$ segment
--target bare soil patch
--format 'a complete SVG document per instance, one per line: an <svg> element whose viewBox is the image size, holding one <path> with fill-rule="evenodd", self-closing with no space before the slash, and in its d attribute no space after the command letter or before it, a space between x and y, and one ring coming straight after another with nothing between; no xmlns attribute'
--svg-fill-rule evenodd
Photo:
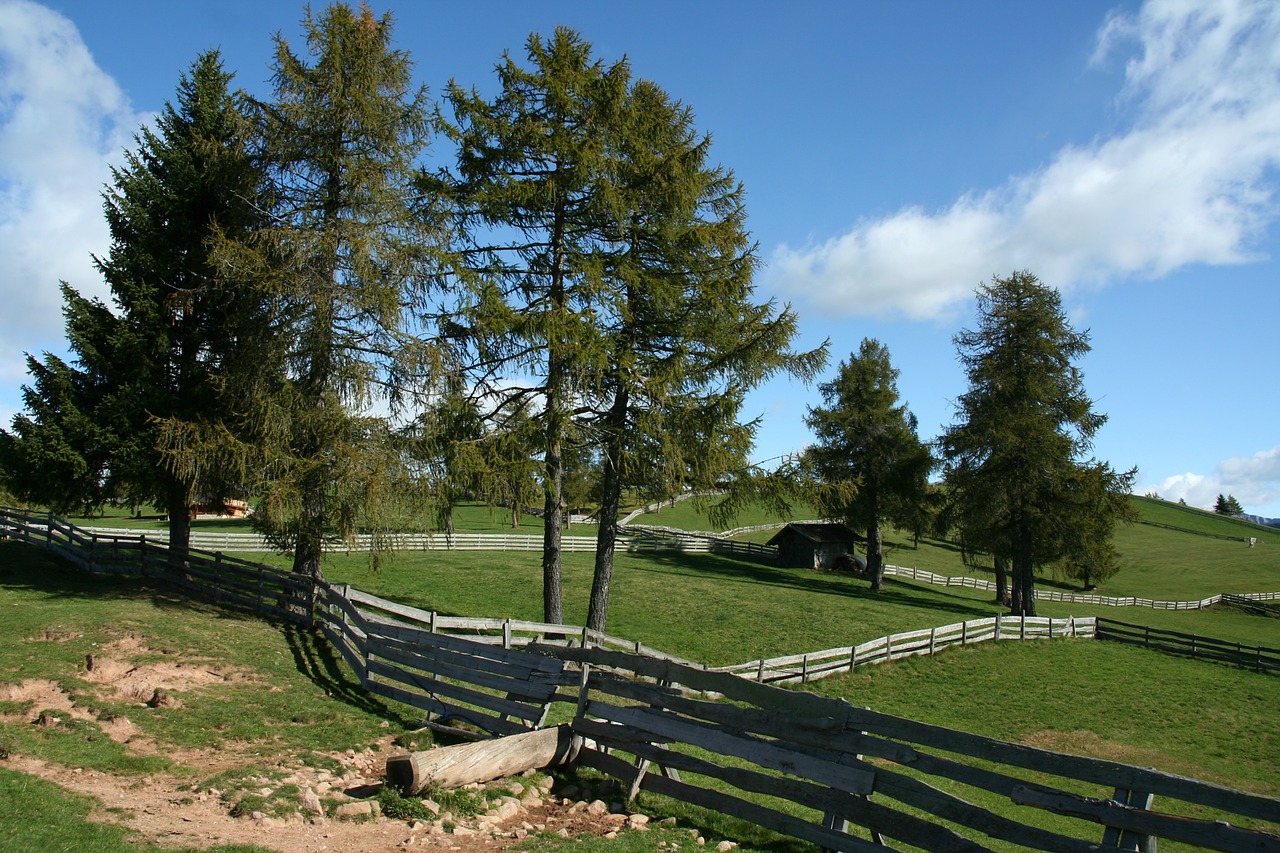
<svg viewBox="0 0 1280 853"><path fill-rule="evenodd" d="M387 757L404 752L388 735L369 749L325 756L328 769L282 764L252 781L261 800L296 799L296 812L280 818L238 807L221 790L193 787L193 780L214 778L221 773L260 765L262 759L245 749L163 751L184 771L183 775L118 776L89 769L54 765L27 756L4 756L3 766L51 781L68 790L95 798L101 804L94 819L125 825L139 837L164 846L202 848L220 844L250 844L281 853L344 851L351 853L385 853L408 850L475 851L501 850L539 831L572 837L586 833L601 836L626 828L627 816L555 795L543 787L514 782L504 808L493 808L487 816L409 822L380 815L373 799L381 788ZM253 676L196 660L144 660L155 655L140 637L127 636L85 659L82 676L100 690L133 702L181 707L181 693L246 679ZM26 706L27 713L6 715L7 721L56 727L72 720L91 721L112 739L141 754L155 754L157 749L126 716L103 717L77 703L53 680L36 679L0 686L0 700ZM335 804L352 816L334 817ZM57 641L63 637L43 636L38 640Z"/></svg>

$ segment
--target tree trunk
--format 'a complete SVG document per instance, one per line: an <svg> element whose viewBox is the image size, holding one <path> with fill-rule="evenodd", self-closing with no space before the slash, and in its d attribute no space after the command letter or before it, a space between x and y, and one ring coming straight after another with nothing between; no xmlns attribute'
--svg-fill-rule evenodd
<svg viewBox="0 0 1280 853"><path fill-rule="evenodd" d="M629 406L628 388L621 381L607 419L602 490L602 500L598 515L598 529L592 586L586 627L603 633L606 627L612 571L618 535L617 522L619 513L622 479L620 467L627 410Z"/></svg>
<svg viewBox="0 0 1280 853"><path fill-rule="evenodd" d="M168 516L169 539L168 554L168 564L171 571L179 572L185 567L190 545L191 519L191 490L175 478L170 477L167 492L166 508Z"/></svg>
<svg viewBox="0 0 1280 853"><path fill-rule="evenodd" d="M554 624L563 624L562 579L561 570L563 508L562 503L563 467L559 437L555 436L548 444L545 457L544 514L543 552L542 562L543 580L544 621Z"/></svg>
<svg viewBox="0 0 1280 853"><path fill-rule="evenodd" d="M563 765L571 761L576 753L572 731L569 726L563 725L500 738L456 745L391 757L386 761L386 776L388 783L408 795L415 795L432 784L447 789L473 783L481 783L531 770Z"/></svg>
<svg viewBox="0 0 1280 853"><path fill-rule="evenodd" d="M869 477L865 486L868 492L868 507L869 521L867 531L867 570L870 580L870 587L872 591L883 591L884 585L883 552L879 524L877 484L874 478Z"/></svg>
<svg viewBox="0 0 1280 853"><path fill-rule="evenodd" d="M1034 585L1032 530L1029 521L1025 518L1019 523L1019 538L1014 563L1014 571L1019 580L1021 590L1020 605L1016 613L1025 617L1032 617L1036 615Z"/></svg>
<svg viewBox="0 0 1280 853"><path fill-rule="evenodd" d="M998 554L994 556L994 569L996 581L996 602L1009 607L1011 602L1008 573L1008 560L1006 556Z"/></svg>

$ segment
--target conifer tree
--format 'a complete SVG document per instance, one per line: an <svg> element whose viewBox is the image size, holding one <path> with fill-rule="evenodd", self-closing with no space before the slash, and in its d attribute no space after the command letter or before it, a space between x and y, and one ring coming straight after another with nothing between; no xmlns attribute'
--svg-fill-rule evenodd
<svg viewBox="0 0 1280 853"><path fill-rule="evenodd" d="M68 343L75 357L72 366L49 354L42 364L28 358L35 386L23 389L30 414L15 418L15 436L4 435L7 456L19 460L10 467L26 497L62 509L93 507L121 498L136 506L154 502L169 513L171 555L180 562L189 543L189 510L197 496L214 500L244 487L222 465L179 466L168 453L164 431L179 424L200 431L229 430L236 404L231 398L249 377L270 370L261 353L269 338L270 308L251 282L220 266L215 249L220 240L241 238L261 226L263 178L248 149L249 130L216 50L201 55L179 82L177 104L167 104L152 128L143 129L103 197L111 238L110 253L95 262L110 288L114 307L84 298L63 284Z"/></svg>
<svg viewBox="0 0 1280 853"><path fill-rule="evenodd" d="M744 464L754 426L737 422L744 393L776 371L810 374L823 353L795 354L787 350L795 331L795 315L752 300L751 280L757 259L745 229L742 189L730 172L708 164L709 139L694 130L691 112L650 82L633 83L625 60L607 66L591 57L591 47L572 31L560 27L548 41L533 35L527 43L528 69L508 58L498 67L501 91L491 102L455 86L450 89L460 150L454 197L474 243L466 253L468 298L461 312L475 347L475 388L492 396L496 414L535 401L544 458L544 619L554 623L564 619L560 575L566 456L600 457L603 470L598 549L588 625L604 628L621 488L638 485L670 495L692 485L712 486L726 469Z"/></svg>
<svg viewBox="0 0 1280 853"><path fill-rule="evenodd" d="M1075 361L1090 351L1088 333L1075 331L1064 316L1059 295L1029 272L1021 271L982 286L977 293L978 325L955 336L961 362L967 371L969 388L959 401L959 419L939 440L946 463L945 479L952 498L964 507L956 516L963 525L966 545L1008 560L1012 576L1011 609L1021 616L1035 616L1034 569L1062 557L1080 538L1110 533L1106 524L1092 525L1080 513L1116 517L1119 498L1127 495L1136 471L1117 474L1105 463L1083 458L1107 417L1094 411ZM1075 501L1073 493L1082 482L1095 497L1115 496L1117 500Z"/></svg>
<svg viewBox="0 0 1280 853"><path fill-rule="evenodd" d="M892 367L889 350L876 339L863 339L858 352L840 364L836 378L819 386L825 406L810 408L804 421L813 431L817 442L806 452L806 463L818 485L813 494L824 517L840 519L851 527L866 531L867 569L873 591L883 589L883 557L880 528L887 519L907 519L927 498L929 473L935 464L928 448L918 437L916 419L900 401L896 383L899 371Z"/></svg>
<svg viewBox="0 0 1280 853"><path fill-rule="evenodd" d="M520 408L530 411L540 425L544 516L543 577L544 620L562 623L561 552L564 501L565 443L577 440L572 414L578 400L595 386L607 363L596 321L603 285L593 267L608 221L602 198L607 148L625 97L629 71L625 61L608 66L591 58L591 46L567 28L558 28L548 41L534 34L527 42L528 68L505 56L497 68L501 91L490 101L453 83L447 92L455 120L449 132L458 144L458 166L452 184L460 225L470 243L461 250L464 288L457 314L473 348L472 388L489 398L488 408L499 422Z"/></svg>
<svg viewBox="0 0 1280 853"><path fill-rule="evenodd" d="M588 435L598 444L603 468L597 542L587 626L602 632L606 626L621 493L626 486L645 498L713 490L728 473L746 470L756 424L740 422L745 393L779 372L808 379L825 359L825 348L801 354L789 349L797 327L794 313L755 299L752 281L758 260L745 223L744 189L731 172L710 162L710 137L695 130L692 111L648 80L631 85L609 149L609 180L603 187L614 232L598 254L599 274L608 287L598 315L608 362L596 394L584 401L582 419Z"/></svg>
<svg viewBox="0 0 1280 853"><path fill-rule="evenodd" d="M391 506L398 485L412 473L407 454L377 406L399 404L418 379L430 373L435 351L430 340L417 338L408 313L423 297L436 235L411 183L427 141L429 106L425 92L412 84L410 57L392 46L393 19L337 2L316 16L309 9L303 20L308 55L298 56L282 36L276 35L273 100L255 105L261 157L270 166L274 199L271 225L235 251L236 261L259 276L285 312L288 380L257 401L256 416L268 474L260 515L266 531L292 553L295 573L320 578L323 540L329 533L350 534L362 523L380 532L379 510Z"/></svg>

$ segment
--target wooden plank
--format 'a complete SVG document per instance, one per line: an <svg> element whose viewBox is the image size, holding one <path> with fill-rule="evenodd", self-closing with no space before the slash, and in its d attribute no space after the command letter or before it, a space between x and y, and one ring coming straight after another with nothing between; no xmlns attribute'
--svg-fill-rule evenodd
<svg viewBox="0 0 1280 853"><path fill-rule="evenodd" d="M1149 792L1162 797L1170 797L1269 822L1280 824L1280 800L1244 792L1159 771L1103 760L1065 754L1005 742L857 708L850 705L846 726L852 732L863 731L989 761L1093 783L1109 788L1119 787Z"/></svg>
<svg viewBox="0 0 1280 853"><path fill-rule="evenodd" d="M370 620L370 633L396 640L426 646L434 646L473 655L477 658L498 661L513 667L523 666L532 671L536 670L554 673L563 672L563 663L551 656L530 653L526 651L511 650L465 638L431 632L424 629L395 625L376 620Z"/></svg>
<svg viewBox="0 0 1280 853"><path fill-rule="evenodd" d="M530 731L529 727L515 721L489 716L475 709L403 689L392 683L370 680L365 683L365 688L370 692L445 718L465 721L493 735L515 734ZM455 729L461 734L476 740L476 733L463 729ZM439 729L452 728L424 721L427 725Z"/></svg>
<svg viewBox="0 0 1280 853"><path fill-rule="evenodd" d="M786 799L806 807L833 813L866 827L886 827L885 832L900 840L931 850L984 850L988 849L952 831L923 819L868 800L862 796L848 793L806 781L769 775L756 770L722 766L688 754L664 749L647 744L631 744L626 750L651 763L718 779L744 791ZM592 722L577 722L573 726L589 737L602 737L609 724Z"/></svg>
<svg viewBox="0 0 1280 853"><path fill-rule="evenodd" d="M529 646L528 651L547 655L558 659L603 666L634 672L639 675L701 691L718 693L732 700L817 715L838 713L848 705L840 700L821 697L811 693L778 688L758 683L729 674L688 666L668 660L651 658L603 649L589 649L539 645Z"/></svg>
<svg viewBox="0 0 1280 853"><path fill-rule="evenodd" d="M396 660L404 665L430 671L437 671L444 675L502 690L517 690L539 701L544 701L568 678L564 673L539 669L531 670L518 663L513 664L454 651L440 646L422 646L390 640L373 634L370 639L371 653Z"/></svg>
<svg viewBox="0 0 1280 853"><path fill-rule="evenodd" d="M691 745L724 755L741 758L764 767L808 779L851 793L872 793L875 775L867 770L841 765L790 749L783 745L744 734L733 733L723 728L687 720L658 709L633 707L625 708L591 700L587 706L585 714L624 724L620 729L610 729L620 745L653 735ZM585 719L580 716L575 721L575 726Z"/></svg>
<svg viewBox="0 0 1280 853"><path fill-rule="evenodd" d="M884 853L885 848L832 829L826 828L738 798L701 788L657 774L646 774L640 784L643 789L675 798L693 805L743 819L776 832L816 844L825 849L850 853ZM579 753L578 762L619 778L626 778L622 774L633 770L625 761L598 751L584 748Z"/></svg>
<svg viewBox="0 0 1280 853"><path fill-rule="evenodd" d="M1089 798L1028 784L1015 791L1013 798L1015 802L1141 834L1185 842L1199 847L1224 851L1263 851L1273 853L1280 851L1280 836L1233 826L1225 821L1212 821L1173 816L1122 805L1110 799Z"/></svg>
<svg viewBox="0 0 1280 853"><path fill-rule="evenodd" d="M324 623L319 627L331 644L335 647L362 684L367 680L367 672L364 659L360 652L358 647L353 645L345 634L335 629L332 623Z"/></svg>
<svg viewBox="0 0 1280 853"><path fill-rule="evenodd" d="M376 637L370 639L367 652L370 657L382 659L407 667L428 672L437 677L458 680L480 687L506 692L537 703L546 703L558 688L558 680L550 680L545 672L523 673L516 671L510 675L469 666L475 659L438 649L428 654L417 653L411 648L390 645Z"/></svg>
<svg viewBox="0 0 1280 853"><path fill-rule="evenodd" d="M505 715L532 722L540 719L542 715L542 706L527 704L486 693L464 685L410 672L388 664L376 658L371 658L367 665L370 676L376 675L394 682L417 688L427 694L448 696L458 701L477 706L499 716Z"/></svg>

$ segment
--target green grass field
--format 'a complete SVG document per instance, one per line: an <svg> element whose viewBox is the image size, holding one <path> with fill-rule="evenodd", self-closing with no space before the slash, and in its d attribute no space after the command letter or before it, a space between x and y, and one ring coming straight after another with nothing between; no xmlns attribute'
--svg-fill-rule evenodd
<svg viewBox="0 0 1280 853"><path fill-rule="evenodd" d="M411 725L412 711L365 697L324 642L310 634L225 611L132 581L85 576L28 545L0 541L0 684L49 679L73 697L92 693L84 678L84 656L127 637L142 638L152 659L191 658L254 676L185 698L181 710L103 705L105 715L125 712L160 749L139 755L94 732L90 723L65 731L16 722L34 709L0 701L0 752L127 775L190 772L164 756L167 749L256 746L263 767L320 751L356 748ZM1274 768L1280 765L1280 677L1086 640L979 646L877 667L808 685L813 690L903 716L1029 744L1149 766L1280 797ZM716 555L671 553L619 556L608 632L715 665L852 644L892 633L992 615L999 611L987 593L889 580L885 593L872 594L864 581ZM1280 590L1280 535L1263 531L1257 547L1201 534L1238 535L1236 524L1212 517L1185 518L1183 509L1139 504L1169 528L1138 524L1119 532L1124 568L1100 593L1174 599L1203 597L1217 592ZM331 555L326 576L385 597L448 613L541 619L540 559L538 553L431 552L398 554L374 574L363 555ZM0 766L0 853L19 849L32 815L54 815L44 849L149 850L82 819L85 803ZM1042 615L1099 616L1280 648L1280 621L1217 607L1194 612L1041 603ZM947 543L923 542L918 550L892 536L890 562L951 574L968 573ZM567 621L584 622L592 555L572 553L564 559ZM681 526L702 526L695 512Z"/></svg>

